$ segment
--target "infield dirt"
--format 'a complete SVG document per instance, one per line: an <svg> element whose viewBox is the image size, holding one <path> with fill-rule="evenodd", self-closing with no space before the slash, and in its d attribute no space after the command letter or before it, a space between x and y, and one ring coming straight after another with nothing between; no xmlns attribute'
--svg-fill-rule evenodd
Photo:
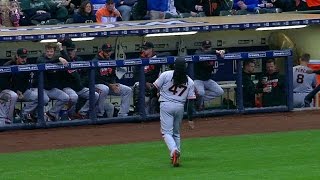
<svg viewBox="0 0 320 180"><path fill-rule="evenodd" d="M162 140L160 132L160 124L158 120L153 122L108 124L92 126L82 126L63 128L29 130L7 131L0 133L0 153L5 153L25 151L53 149L59 149L73 147L91 146L130 143ZM300 111L298 112L275 113L248 115L236 115L195 119L196 128L192 130L189 129L186 121L183 122L182 133L182 138L218 136L275 132L314 129L320 129L320 111Z"/></svg>

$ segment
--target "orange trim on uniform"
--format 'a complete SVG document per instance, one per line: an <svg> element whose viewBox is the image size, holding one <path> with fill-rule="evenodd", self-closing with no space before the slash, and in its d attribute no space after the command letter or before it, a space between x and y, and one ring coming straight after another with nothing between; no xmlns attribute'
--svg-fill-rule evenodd
<svg viewBox="0 0 320 180"><path fill-rule="evenodd" d="M153 83L154 87L155 86L158 90L159 88L156 83Z"/></svg>
<svg viewBox="0 0 320 180"><path fill-rule="evenodd" d="M189 96L191 97L187 97L187 99L196 99L196 96Z"/></svg>

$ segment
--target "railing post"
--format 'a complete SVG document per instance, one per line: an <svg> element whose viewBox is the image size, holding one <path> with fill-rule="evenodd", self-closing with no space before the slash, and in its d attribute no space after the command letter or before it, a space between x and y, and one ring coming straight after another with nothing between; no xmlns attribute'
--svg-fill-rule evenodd
<svg viewBox="0 0 320 180"><path fill-rule="evenodd" d="M39 72L38 70L38 108L37 106L38 114L38 123L40 126L41 127L45 127L46 125L46 123L44 117L44 105L45 107L44 100L44 71L40 70Z"/></svg>
<svg viewBox="0 0 320 180"><path fill-rule="evenodd" d="M236 81L237 87L236 96L237 104L237 108L241 114L242 113L244 112L243 99L243 94L242 77L242 60L238 59L236 65L237 63L237 76Z"/></svg>
<svg viewBox="0 0 320 180"><path fill-rule="evenodd" d="M89 118L93 121L91 122L96 123L97 119L95 107L95 71L96 71L95 67L91 67L89 70Z"/></svg>
<svg viewBox="0 0 320 180"><path fill-rule="evenodd" d="M140 65L138 66L139 70L139 104L138 102L139 111L141 118L142 121L145 121L146 119L145 102L145 82L146 84L145 80L144 67L143 65Z"/></svg>
<svg viewBox="0 0 320 180"><path fill-rule="evenodd" d="M194 62L192 61L190 62L188 62L187 72L190 78L193 79L194 79Z"/></svg>
<svg viewBox="0 0 320 180"><path fill-rule="evenodd" d="M288 110L291 111L293 110L293 76L292 78L293 70L293 56L291 55L289 56L287 56L285 64L286 70L286 92L287 102Z"/></svg>

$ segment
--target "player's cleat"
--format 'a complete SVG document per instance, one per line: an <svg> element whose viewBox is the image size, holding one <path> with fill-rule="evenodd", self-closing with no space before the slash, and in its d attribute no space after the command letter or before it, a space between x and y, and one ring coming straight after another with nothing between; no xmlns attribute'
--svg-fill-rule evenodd
<svg viewBox="0 0 320 180"><path fill-rule="evenodd" d="M307 100L304 100L304 104L305 103L304 107L310 107L311 102Z"/></svg>
<svg viewBox="0 0 320 180"><path fill-rule="evenodd" d="M11 120L6 118L5 120L5 124L11 124L13 122Z"/></svg>
<svg viewBox="0 0 320 180"><path fill-rule="evenodd" d="M32 123L36 122L35 118L30 115L32 114L22 114L20 115L21 119L21 122L24 123Z"/></svg>
<svg viewBox="0 0 320 180"><path fill-rule="evenodd" d="M56 117L51 114L48 112L47 112L44 114L47 120L50 121L57 121Z"/></svg>
<svg viewBox="0 0 320 180"><path fill-rule="evenodd" d="M175 150L172 157L172 163L173 167L177 167L181 164L179 162L180 160L180 152L177 150Z"/></svg>
<svg viewBox="0 0 320 180"><path fill-rule="evenodd" d="M76 113L72 118L73 119L87 119L90 118L86 115L80 113Z"/></svg>
<svg viewBox="0 0 320 180"><path fill-rule="evenodd" d="M188 121L188 124L190 129L194 129L195 128L194 121Z"/></svg>

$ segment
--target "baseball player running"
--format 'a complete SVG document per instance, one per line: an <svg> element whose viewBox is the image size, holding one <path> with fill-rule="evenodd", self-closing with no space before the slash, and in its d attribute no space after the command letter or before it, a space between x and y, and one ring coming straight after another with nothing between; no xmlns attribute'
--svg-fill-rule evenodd
<svg viewBox="0 0 320 180"><path fill-rule="evenodd" d="M176 58L174 70L168 71L163 72L159 77L153 84L160 92L160 96L159 100L160 104L160 110L161 132L165 142L170 152L170 156L172 161L172 165L175 167L179 166L179 161L181 149L180 144L180 127L183 116L184 110L184 105L187 99L189 99L188 114L189 118L193 117L192 116L193 102L192 100L196 98L194 90L194 83L191 78L186 75L186 66L184 58Z"/></svg>
<svg viewBox="0 0 320 180"><path fill-rule="evenodd" d="M307 66L310 60L310 55L308 54L303 54L299 59L299 61L300 65L293 67L293 93L294 91L293 98L293 104L295 108L300 108L305 107L305 103L304 100L307 95L311 92L316 85L316 78L315 74L308 74L307 71L310 71L310 68L308 67Z"/></svg>

